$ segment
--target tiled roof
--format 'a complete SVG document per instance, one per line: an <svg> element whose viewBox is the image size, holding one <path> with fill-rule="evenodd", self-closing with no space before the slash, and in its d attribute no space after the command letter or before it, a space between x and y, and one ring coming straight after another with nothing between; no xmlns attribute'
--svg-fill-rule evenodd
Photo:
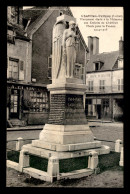
<svg viewBox="0 0 130 194"><path fill-rule="evenodd" d="M90 58L90 61L88 63L86 68L86 72L88 72L95 71L95 67L94 62L99 61L103 62L105 64L101 67L100 71L111 70L112 70L113 67L118 58L119 54L119 51L114 51L110 52L106 52L94 55L93 54Z"/></svg>
<svg viewBox="0 0 130 194"><path fill-rule="evenodd" d="M41 14L42 16L47 12L48 8L48 7L43 6L45 7L42 6L40 7L34 7L30 9L27 9L23 10L23 18L30 20L29 19L31 18L30 24L28 25L31 25Z"/></svg>

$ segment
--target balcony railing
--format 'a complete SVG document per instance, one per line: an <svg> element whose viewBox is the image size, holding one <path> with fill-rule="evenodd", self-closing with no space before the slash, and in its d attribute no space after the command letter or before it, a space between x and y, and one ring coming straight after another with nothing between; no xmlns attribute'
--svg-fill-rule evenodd
<svg viewBox="0 0 130 194"><path fill-rule="evenodd" d="M123 93L123 86L121 85L115 85L111 86L101 86L103 87L99 86L95 86L90 88L88 85L87 87L86 93L92 93L90 94L95 93Z"/></svg>

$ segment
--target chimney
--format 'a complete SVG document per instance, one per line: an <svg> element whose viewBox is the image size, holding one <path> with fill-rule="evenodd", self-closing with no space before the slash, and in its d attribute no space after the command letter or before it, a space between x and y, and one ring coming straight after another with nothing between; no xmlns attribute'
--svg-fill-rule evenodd
<svg viewBox="0 0 130 194"><path fill-rule="evenodd" d="M90 59L91 55L94 55L99 53L99 38L95 36L96 37L88 36L88 47L89 51L88 55L88 59Z"/></svg>
<svg viewBox="0 0 130 194"><path fill-rule="evenodd" d="M99 52L99 38L95 36L94 38L93 36L93 55L100 53Z"/></svg>
<svg viewBox="0 0 130 194"><path fill-rule="evenodd" d="M121 39L119 41L119 57L123 57L123 53L124 41L122 40L122 36Z"/></svg>
<svg viewBox="0 0 130 194"><path fill-rule="evenodd" d="M89 50L88 57L90 60L90 56L93 55L93 37L92 36L88 36L88 48Z"/></svg>
<svg viewBox="0 0 130 194"><path fill-rule="evenodd" d="M18 9L18 24L22 26L23 26L23 6L19 6Z"/></svg>

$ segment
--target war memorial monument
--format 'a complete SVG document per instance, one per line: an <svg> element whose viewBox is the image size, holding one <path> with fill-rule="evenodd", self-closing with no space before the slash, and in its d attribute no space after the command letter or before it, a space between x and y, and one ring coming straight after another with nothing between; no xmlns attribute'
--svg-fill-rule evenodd
<svg viewBox="0 0 130 194"><path fill-rule="evenodd" d="M55 24L53 28L52 45L52 84L48 85L47 87L50 92L50 110L48 122L40 133L38 140L33 140L31 144L23 145L22 149L20 152L19 163L17 169L18 170L29 174L33 177L41 179L46 181L53 182L54 178L58 180L67 177L71 178L87 176L93 173L98 164L98 155L110 153L110 149L108 146L102 145L100 141L94 140L94 136L92 132L89 127L85 114L83 104L83 96L86 90L86 86L83 82L83 80L74 77L74 72L76 56L77 52L78 36L75 32L76 23L76 19L70 16L64 15L60 15L57 19ZM86 164L86 169L76 170L72 172L63 174L59 172L59 160L71 158L81 157L84 156L89 156L88 163L88 167ZM42 171L29 167L29 154L34 154L41 157L48 159L48 167L47 172ZM69 28L66 29L66 22L70 23L69 24Z"/></svg>

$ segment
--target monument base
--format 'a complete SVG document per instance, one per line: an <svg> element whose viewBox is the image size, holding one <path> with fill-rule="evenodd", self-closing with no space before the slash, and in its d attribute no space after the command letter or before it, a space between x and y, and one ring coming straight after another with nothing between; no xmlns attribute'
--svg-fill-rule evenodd
<svg viewBox="0 0 130 194"><path fill-rule="evenodd" d="M81 80L72 78L66 78L65 83L55 83L48 85L48 89L50 92L50 110L48 122L40 133L38 140L33 140L31 144L23 145L20 154L18 168L19 171L27 173L34 177L39 177L44 180L49 181L53 181L53 178L57 178L57 180L67 177L79 177L88 176L93 173L98 166L98 155L106 154L110 154L110 147L101 144L101 142L94 140L94 136L92 132L89 127L86 117L84 109L84 92L86 91L86 87ZM59 160L79 157L88 156L88 167L86 162L86 168L71 172L65 173L59 173ZM29 167L29 155L35 155L35 156L48 159L48 168L47 172L40 172L37 170Z"/></svg>
<svg viewBox="0 0 130 194"><path fill-rule="evenodd" d="M110 153L110 147L105 145L101 145L101 147L94 148L90 149L83 149L72 151L56 151L42 148L38 147L35 147L31 144L27 144L23 146L22 149L23 150L29 154L36 155L44 158L48 158L48 159L53 156L57 157L60 161L60 159L77 158L75 157L89 156L91 151L95 151L99 154L97 155L108 154Z"/></svg>

